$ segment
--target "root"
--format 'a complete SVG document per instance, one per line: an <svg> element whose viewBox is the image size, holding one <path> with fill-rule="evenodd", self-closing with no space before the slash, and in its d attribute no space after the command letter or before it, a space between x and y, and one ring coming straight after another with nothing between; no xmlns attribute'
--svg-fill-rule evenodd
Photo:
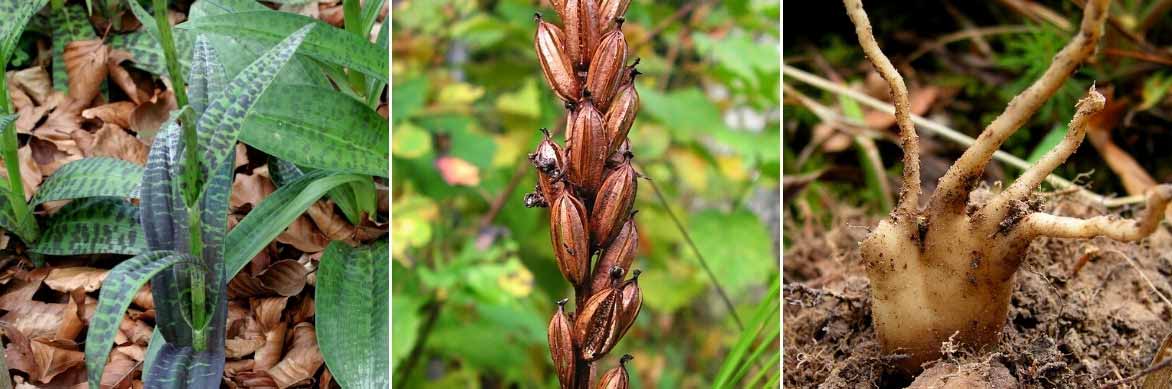
<svg viewBox="0 0 1172 389"><path fill-rule="evenodd" d="M1172 184L1162 184L1148 191L1146 208L1143 215L1136 219L1124 219L1108 216L1100 216L1088 219L1082 219L1059 216L1039 212L1028 215L1019 225L1014 238L1028 240L1040 236L1064 238L1090 238L1098 236L1104 236L1115 240L1129 242L1139 240L1151 234L1162 219L1165 210L1172 197Z"/></svg>
<svg viewBox="0 0 1172 389"><path fill-rule="evenodd" d="M934 219L939 216L952 217L962 214L973 179L980 176L995 151L999 149L1003 142L1027 121L1059 88L1084 60L1090 56L1103 32L1103 27L1107 14L1108 0L1089 0L1085 9L1079 32L1054 58L1044 74L1029 87L1011 100L1004 112L985 128L974 144L953 164L941 179L929 203L930 217Z"/></svg>
<svg viewBox="0 0 1172 389"><path fill-rule="evenodd" d="M910 106L907 88L902 77L883 53L874 38L869 20L862 6L861 0L844 0L844 4L850 19L854 25L861 46L868 59L890 87L897 122L900 129L901 145L903 152L903 181L897 209L906 215L911 215L918 209L921 192L920 163L918 139L910 114Z"/></svg>

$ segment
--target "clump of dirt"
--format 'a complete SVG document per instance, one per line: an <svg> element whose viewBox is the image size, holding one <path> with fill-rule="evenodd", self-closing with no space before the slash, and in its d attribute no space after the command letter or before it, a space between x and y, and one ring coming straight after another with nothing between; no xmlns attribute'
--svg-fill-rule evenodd
<svg viewBox="0 0 1172 389"><path fill-rule="evenodd" d="M869 282L862 267L857 243L880 218L863 216L856 210L846 210L837 215L830 229L812 228L787 220L786 233L792 242L785 255L784 382L786 387L805 388L1000 387L1046 388L1057 387L1095 387L1135 374L1148 366L1163 337L1171 331L1172 306L1156 294L1172 295L1172 259L1172 234L1165 224L1153 236L1137 245L1116 242L1103 238L1088 240L1040 238L1032 243L1016 279L1010 311L999 344L991 350L967 351L944 346L942 359L928 364L918 380L898 374L893 362L902 356L882 353L871 325ZM1064 200L1051 211L1068 216L1086 217L1108 213L1104 209ZM1089 261L1075 273L1078 262L1085 257ZM961 383L978 383L974 386L952 386Z"/></svg>

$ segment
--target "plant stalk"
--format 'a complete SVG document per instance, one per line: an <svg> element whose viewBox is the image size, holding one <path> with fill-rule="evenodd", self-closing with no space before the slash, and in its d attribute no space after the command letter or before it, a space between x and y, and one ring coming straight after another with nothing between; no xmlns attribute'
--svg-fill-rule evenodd
<svg viewBox="0 0 1172 389"><path fill-rule="evenodd" d="M24 188L20 168L18 152L19 145L16 130L15 121L1 129L0 149L8 173L9 189L7 196L13 211L16 224L26 234L35 234L37 229L33 228L29 231L25 228L31 220L32 216L24 196ZM0 115L9 115L13 111L8 94L6 73L0 76ZM6 55L0 63L0 68L6 66L8 59ZM35 236L20 236L27 241L36 240Z"/></svg>
<svg viewBox="0 0 1172 389"><path fill-rule="evenodd" d="M361 5L359 0L346 0L343 2L344 22L344 26L347 31L368 40L367 34L363 29L361 11ZM361 73L350 69L347 70L348 80L354 90L359 96L366 97L367 93L365 86L365 76Z"/></svg>

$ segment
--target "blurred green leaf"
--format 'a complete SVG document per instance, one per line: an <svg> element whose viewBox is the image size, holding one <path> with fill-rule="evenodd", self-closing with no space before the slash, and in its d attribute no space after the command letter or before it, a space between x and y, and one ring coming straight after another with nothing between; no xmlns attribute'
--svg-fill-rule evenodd
<svg viewBox="0 0 1172 389"><path fill-rule="evenodd" d="M421 303L418 296L407 292L400 292L393 295L392 302L392 310L393 326L391 346L391 367L393 372L398 364L410 351L415 345L421 323L421 318L419 314Z"/></svg>
<svg viewBox="0 0 1172 389"><path fill-rule="evenodd" d="M1030 164L1034 164L1039 160L1050 150L1063 140L1067 131L1067 124L1056 124L1035 148L1030 153L1027 160Z"/></svg>
<svg viewBox="0 0 1172 389"><path fill-rule="evenodd" d="M757 217L747 210L740 209L730 213L713 210L700 211L689 218L688 229L697 246L708 262L710 267L721 284L734 299L750 285L762 282L777 269L776 257L773 253L772 241L767 230Z"/></svg>
<svg viewBox="0 0 1172 389"><path fill-rule="evenodd" d="M698 88L691 88L679 89L663 94L651 88L639 88L641 106L647 115L665 125L675 138L682 140L690 140L700 134L721 130L725 128L720 112Z"/></svg>
<svg viewBox="0 0 1172 389"><path fill-rule="evenodd" d="M396 127L395 135L392 147L392 153L398 157L411 159L418 158L432 151L432 145L431 134L425 130L408 122L404 122Z"/></svg>
<svg viewBox="0 0 1172 389"><path fill-rule="evenodd" d="M392 118L395 123L411 117L424 107L427 97L429 89L429 79L425 76L420 76L393 86L392 91L394 98L392 101Z"/></svg>

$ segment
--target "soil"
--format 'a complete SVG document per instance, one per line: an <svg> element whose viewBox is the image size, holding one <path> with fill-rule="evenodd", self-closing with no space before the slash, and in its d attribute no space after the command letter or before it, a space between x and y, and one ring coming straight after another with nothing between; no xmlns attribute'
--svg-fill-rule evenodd
<svg viewBox="0 0 1172 389"><path fill-rule="evenodd" d="M1040 388L1097 387L1135 374L1148 367L1163 338L1171 331L1172 305L1157 295L1172 296L1172 235L1166 222L1152 237L1137 244L1124 244L1101 238L1086 240L1039 238L1032 243L1016 279L1011 308L999 344L988 350L965 350L947 343L942 345L943 359L925 364L926 370L917 377L902 377L891 363L900 357L881 352L871 325L869 283L861 264L857 244L880 219L849 208L835 206L835 218L828 227L816 227L817 223L797 222L786 214L786 235L791 240L784 257L784 387L803 388L930 388L945 387L968 388ZM1063 199L1045 208L1060 215L1083 217L1107 214L1107 210ZM1075 273L1076 265L1084 255L1090 260ZM1120 387L1138 387L1141 379L1124 383Z"/></svg>

